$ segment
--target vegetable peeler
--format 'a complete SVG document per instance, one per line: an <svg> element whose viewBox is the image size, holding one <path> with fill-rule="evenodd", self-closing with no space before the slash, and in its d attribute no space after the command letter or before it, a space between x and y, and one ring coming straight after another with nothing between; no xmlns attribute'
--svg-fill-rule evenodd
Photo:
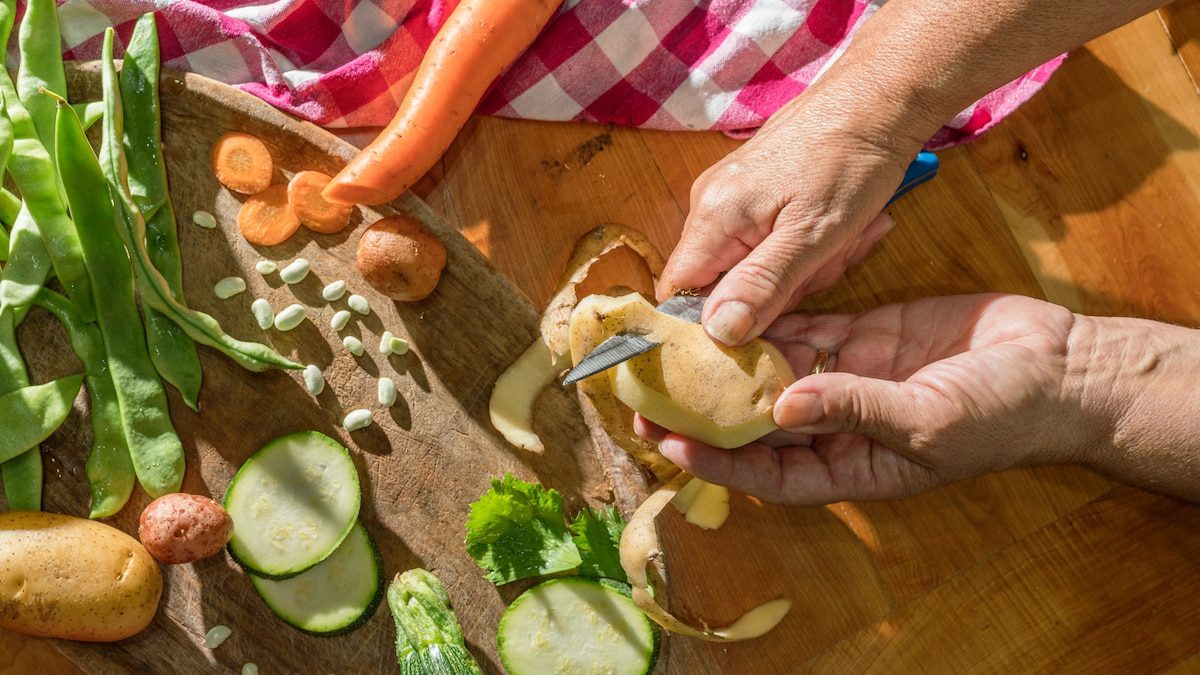
<svg viewBox="0 0 1200 675"><path fill-rule="evenodd" d="M632 358L652 350L660 345L643 335L631 333L621 333L607 338L588 354L563 378L562 385L568 385L604 371ZM930 180L936 176L939 166L939 160L933 152L921 151L907 169L899 186L887 205L891 204L917 186ZM692 294L679 294L656 306L657 311L694 323L699 323L707 296Z"/></svg>

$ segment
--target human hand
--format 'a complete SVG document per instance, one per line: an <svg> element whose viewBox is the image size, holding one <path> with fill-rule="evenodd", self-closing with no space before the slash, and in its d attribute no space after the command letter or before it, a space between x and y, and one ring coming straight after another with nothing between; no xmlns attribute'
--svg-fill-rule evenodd
<svg viewBox="0 0 1200 675"><path fill-rule="evenodd" d="M923 139L896 134L895 128L908 128L902 118L875 114L879 106L870 106L872 118L867 121L859 111L868 107L861 92L833 93L815 86L779 111L752 139L705 171L692 185L690 209L680 243L670 257L657 289L660 301L683 289L701 288L717 282L709 296L702 321L711 338L733 346L757 336L782 313L792 308L803 296L833 284L847 268L861 261L894 223L881 209L899 185L906 167L920 149Z"/></svg>
<svg viewBox="0 0 1200 675"><path fill-rule="evenodd" d="M805 505L905 497L941 484L1018 465L1083 461L1109 442L1124 406L1116 403L1127 391L1140 388L1130 381L1118 386L1095 385L1119 370L1122 348L1108 349L1117 356L1097 361L1091 337L1084 348L1075 334L1084 323L1090 336L1095 320L1042 301L1019 296L977 295L936 298L887 306L856 315L784 315L763 335L780 348L799 374L809 371L820 349L832 354L827 373L805 376L788 388L775 405L775 420L783 429L743 448L730 451L717 449L666 431L639 417L634 425L641 435L660 444L661 453L691 474L770 501Z"/></svg>

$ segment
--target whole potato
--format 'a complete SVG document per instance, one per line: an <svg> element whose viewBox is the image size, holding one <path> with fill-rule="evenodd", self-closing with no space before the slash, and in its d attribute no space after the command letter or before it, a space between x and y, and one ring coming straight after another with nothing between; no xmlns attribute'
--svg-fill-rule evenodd
<svg viewBox="0 0 1200 675"><path fill-rule="evenodd" d="M419 222L411 218L399 216L380 219L367 228L360 238L357 255L357 266L364 279L382 293L393 299L403 301L416 301L428 297L436 287L447 259L446 251L442 243Z"/></svg>
<svg viewBox="0 0 1200 675"><path fill-rule="evenodd" d="M233 523L229 513L217 502L204 496L184 493L174 493L161 496L150 503L141 514L139 528L139 538L150 554L163 563L172 564L190 563L219 553L232 537Z"/></svg>
<svg viewBox="0 0 1200 675"><path fill-rule="evenodd" d="M144 547L128 535L103 523L58 514L25 511L0 513L0 628L37 636L96 642L117 641L135 635L150 623L156 613L163 585L160 569Z"/></svg>

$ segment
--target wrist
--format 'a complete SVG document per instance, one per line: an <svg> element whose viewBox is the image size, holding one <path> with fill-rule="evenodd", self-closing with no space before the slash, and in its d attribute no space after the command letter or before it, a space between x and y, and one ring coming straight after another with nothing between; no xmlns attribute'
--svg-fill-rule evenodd
<svg viewBox="0 0 1200 675"><path fill-rule="evenodd" d="M1120 481L1194 499L1200 497L1200 467L1194 459L1200 456L1200 407L1194 395L1194 373L1200 372L1200 332L1145 319L1078 317L1068 344L1067 375L1068 389L1074 391L1087 428L1076 461Z"/></svg>

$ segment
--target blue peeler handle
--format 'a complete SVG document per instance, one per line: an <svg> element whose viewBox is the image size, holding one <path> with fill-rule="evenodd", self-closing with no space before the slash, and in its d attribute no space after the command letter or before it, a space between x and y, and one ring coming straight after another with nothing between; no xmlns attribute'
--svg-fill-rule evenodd
<svg viewBox="0 0 1200 675"><path fill-rule="evenodd" d="M927 151L921 151L906 170L900 185L892 198L888 201L887 206L891 204L914 188L934 178L938 172L939 162L937 155Z"/></svg>

